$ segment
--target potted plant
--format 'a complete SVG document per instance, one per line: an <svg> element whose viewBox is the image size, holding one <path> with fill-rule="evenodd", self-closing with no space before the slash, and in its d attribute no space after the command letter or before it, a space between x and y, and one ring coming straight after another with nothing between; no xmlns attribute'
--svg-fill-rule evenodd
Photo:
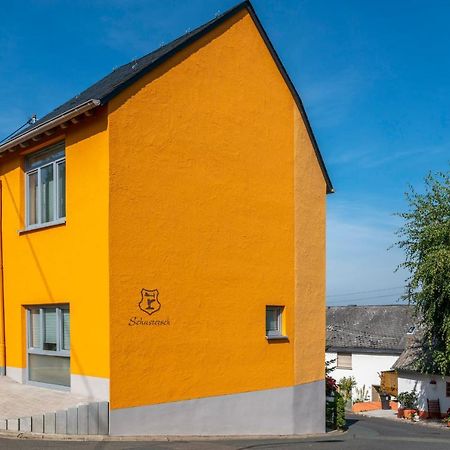
<svg viewBox="0 0 450 450"><path fill-rule="evenodd" d="M408 419L413 420L415 415L417 414L418 406L418 398L415 390L408 392L403 392L398 395L398 400L400 404L398 411L398 417L403 417Z"/></svg>
<svg viewBox="0 0 450 450"><path fill-rule="evenodd" d="M446 413L446 415L442 420L443 423L447 425L447 427L450 427L450 408L449 408Z"/></svg>

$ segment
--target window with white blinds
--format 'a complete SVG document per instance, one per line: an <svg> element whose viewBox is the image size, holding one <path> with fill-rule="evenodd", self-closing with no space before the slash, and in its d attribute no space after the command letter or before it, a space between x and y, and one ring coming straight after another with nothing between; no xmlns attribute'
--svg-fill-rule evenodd
<svg viewBox="0 0 450 450"><path fill-rule="evenodd" d="M55 351L57 350L57 312L56 308L43 308L44 320L44 344L43 346L44 350L48 350Z"/></svg>
<svg viewBox="0 0 450 450"><path fill-rule="evenodd" d="M67 306L51 306L47 307L33 307L28 310L28 326L29 334L28 345L29 349L45 352L68 352L70 349L70 312Z"/></svg>
<svg viewBox="0 0 450 450"><path fill-rule="evenodd" d="M70 386L70 313L68 305L52 306L29 307L27 314L28 328L28 379L32 382L44 383L50 385Z"/></svg>
<svg viewBox="0 0 450 450"><path fill-rule="evenodd" d="M352 355L353 354L349 353L338 352L337 355L337 362L336 367L342 369L352 369Z"/></svg>
<svg viewBox="0 0 450 450"><path fill-rule="evenodd" d="M30 347L35 348L41 348L41 324L40 309L31 309L30 312Z"/></svg>

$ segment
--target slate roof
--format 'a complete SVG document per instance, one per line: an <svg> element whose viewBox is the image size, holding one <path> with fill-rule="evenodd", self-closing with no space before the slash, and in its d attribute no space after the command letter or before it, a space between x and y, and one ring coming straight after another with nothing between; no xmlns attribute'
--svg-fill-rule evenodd
<svg viewBox="0 0 450 450"><path fill-rule="evenodd" d="M413 335L409 336L406 347L392 367L392 369L399 370L411 371L415 371L417 367L417 363L419 359L425 356L423 345L422 346L423 333L415 331L417 332Z"/></svg>
<svg viewBox="0 0 450 450"><path fill-rule="evenodd" d="M346 351L368 353L381 353L386 352L399 354L405 349L407 340L407 332L414 326L413 307L406 305L389 305L377 306L368 305L364 306L343 306L327 308L327 351Z"/></svg>
<svg viewBox="0 0 450 450"><path fill-rule="evenodd" d="M101 106L105 104L137 80L161 64L169 58L207 33L240 11L245 8L251 16L276 64L293 96L302 116L327 185L327 193L334 192L331 180L327 171L316 140L302 103L301 99L259 20L250 2L245 0L217 17L154 51L136 60L122 66L113 71L109 74L83 91L24 129L10 137L0 145L2 152L6 150L10 141L28 133L34 129L78 107L91 100L98 100Z"/></svg>
<svg viewBox="0 0 450 450"><path fill-rule="evenodd" d="M59 106L13 137L16 137L38 126L42 123L50 120L66 112L71 109L75 108L92 99L100 100L101 104L106 104L108 101L134 82L147 73L157 64L161 63L169 57L200 37L206 32L210 30L240 10L247 4L243 2L219 16L202 25L152 52L140 58L119 67L80 93Z"/></svg>

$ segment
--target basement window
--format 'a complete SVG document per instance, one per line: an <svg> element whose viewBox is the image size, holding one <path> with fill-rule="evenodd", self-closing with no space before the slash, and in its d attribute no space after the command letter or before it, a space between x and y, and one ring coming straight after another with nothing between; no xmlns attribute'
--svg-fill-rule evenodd
<svg viewBox="0 0 450 450"><path fill-rule="evenodd" d="M70 314L68 305L54 306L47 306L30 307L27 311L27 322L28 344L27 348L28 358L28 381L36 383L42 383L46 385L66 386L70 386Z"/></svg>
<svg viewBox="0 0 450 450"><path fill-rule="evenodd" d="M26 209L26 229L31 229L40 227L44 225L50 225L64 222L66 214L66 183L65 150L64 141L36 153L31 154L26 158L25 167L26 171L25 175Z"/></svg>

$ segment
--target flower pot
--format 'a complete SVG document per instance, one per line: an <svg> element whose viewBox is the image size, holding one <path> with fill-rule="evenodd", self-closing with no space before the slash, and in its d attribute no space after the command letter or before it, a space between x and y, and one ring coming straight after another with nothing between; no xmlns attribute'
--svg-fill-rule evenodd
<svg viewBox="0 0 450 450"><path fill-rule="evenodd" d="M416 410L414 409L404 409L403 413L403 417L411 420L413 415L416 414Z"/></svg>
<svg viewBox="0 0 450 450"><path fill-rule="evenodd" d="M404 416L404 409L400 407L399 407L397 411L397 417L399 418L403 418Z"/></svg>

